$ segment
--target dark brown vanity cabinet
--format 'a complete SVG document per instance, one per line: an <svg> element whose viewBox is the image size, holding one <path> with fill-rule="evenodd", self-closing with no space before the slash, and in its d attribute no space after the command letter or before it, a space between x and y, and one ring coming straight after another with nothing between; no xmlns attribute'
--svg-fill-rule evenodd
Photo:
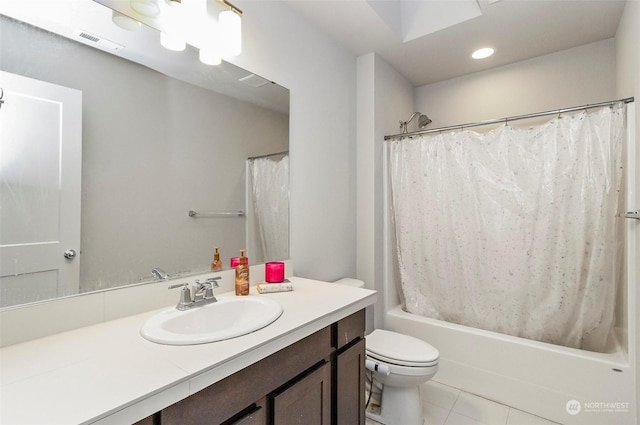
<svg viewBox="0 0 640 425"><path fill-rule="evenodd" d="M365 312L361 310L299 341L244 369L164 409L141 423L157 425L364 425L364 376L365 346L364 342Z"/></svg>

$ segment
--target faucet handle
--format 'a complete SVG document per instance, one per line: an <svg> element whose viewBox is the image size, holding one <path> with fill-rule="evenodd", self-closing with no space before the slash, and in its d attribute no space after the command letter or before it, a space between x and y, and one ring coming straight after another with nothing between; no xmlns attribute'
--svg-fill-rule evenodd
<svg viewBox="0 0 640 425"><path fill-rule="evenodd" d="M219 286L217 280L219 280L222 278L219 276L215 277L214 277L206 279L205 283L206 283L210 285L214 288L218 288Z"/></svg>
<svg viewBox="0 0 640 425"><path fill-rule="evenodd" d="M208 300L217 301L213 292L213 288L218 288L219 286L216 281L219 277L217 278L208 278L205 282L201 282L197 279L195 282L195 286L198 288L198 292L196 296L197 297L204 300Z"/></svg>
<svg viewBox="0 0 640 425"><path fill-rule="evenodd" d="M179 284L171 285L167 289L173 289L177 288L182 287L179 304L175 307L179 310L185 310L187 306L193 302L191 292L188 286L188 282L183 284Z"/></svg>

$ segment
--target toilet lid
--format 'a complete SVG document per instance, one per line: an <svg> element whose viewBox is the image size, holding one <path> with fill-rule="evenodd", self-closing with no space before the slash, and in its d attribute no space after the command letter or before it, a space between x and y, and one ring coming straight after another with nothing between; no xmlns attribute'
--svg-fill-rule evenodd
<svg viewBox="0 0 640 425"><path fill-rule="evenodd" d="M366 348L367 354L379 360L395 364L409 366L432 366L438 363L439 353L434 347L422 340L406 335L390 331L380 329L376 329L370 334L366 336Z"/></svg>

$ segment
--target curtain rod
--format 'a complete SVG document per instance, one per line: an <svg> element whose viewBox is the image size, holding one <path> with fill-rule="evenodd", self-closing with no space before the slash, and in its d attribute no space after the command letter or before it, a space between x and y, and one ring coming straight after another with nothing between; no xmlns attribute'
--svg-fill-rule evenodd
<svg viewBox="0 0 640 425"><path fill-rule="evenodd" d="M289 153L288 151L284 151L280 152L268 154L258 156L248 157L247 160L252 160L270 157L274 156L285 155Z"/></svg>
<svg viewBox="0 0 640 425"><path fill-rule="evenodd" d="M422 130L406 133L390 135L385 136L384 140L396 139L409 136L425 134L435 132L439 132L457 129L463 129L469 127L473 127L499 123L512 121L549 115L559 114L567 112L575 111L613 105L619 102L628 103L634 102L634 97L625 98L617 100L567 108L529 114L489 120L472 123L442 127L433 129Z"/></svg>

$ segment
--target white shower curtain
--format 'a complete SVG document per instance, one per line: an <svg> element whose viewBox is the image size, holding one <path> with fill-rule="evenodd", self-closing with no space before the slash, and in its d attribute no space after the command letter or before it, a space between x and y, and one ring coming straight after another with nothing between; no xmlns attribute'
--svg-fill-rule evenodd
<svg viewBox="0 0 640 425"><path fill-rule="evenodd" d="M289 157L286 155L280 159L272 157L258 158L249 160L251 183L251 191L257 225L258 237L264 259L269 261L276 260L283 260L289 258L288 246L289 236Z"/></svg>
<svg viewBox="0 0 640 425"><path fill-rule="evenodd" d="M543 125L525 129L506 125L484 135L471 131L419 136L389 141L389 174L396 239L401 292L406 311L446 321L565 346L603 352L613 322L616 293L616 218L622 174L621 152L624 135L624 104L568 116L560 116Z"/></svg>

